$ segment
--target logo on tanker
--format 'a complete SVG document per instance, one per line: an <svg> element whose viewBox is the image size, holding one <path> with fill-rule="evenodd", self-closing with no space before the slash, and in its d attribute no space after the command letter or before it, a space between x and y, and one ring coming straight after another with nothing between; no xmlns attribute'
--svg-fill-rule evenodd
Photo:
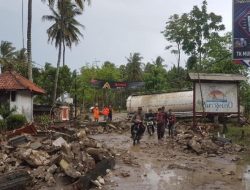
<svg viewBox="0 0 250 190"><path fill-rule="evenodd" d="M233 107L233 102L228 100L226 96L222 91L218 90L211 90L208 94L207 99L204 103L204 108L209 109L213 109L211 110L218 111L220 109L228 109Z"/></svg>

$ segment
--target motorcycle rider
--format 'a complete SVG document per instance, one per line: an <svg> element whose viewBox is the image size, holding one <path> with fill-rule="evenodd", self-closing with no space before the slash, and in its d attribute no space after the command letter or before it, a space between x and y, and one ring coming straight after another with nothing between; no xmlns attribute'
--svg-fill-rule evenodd
<svg viewBox="0 0 250 190"><path fill-rule="evenodd" d="M148 113L145 114L145 121L153 121L154 124L152 124L155 125L155 116L153 112L152 113L152 109L149 109ZM154 126L153 126L152 131L153 134L155 131Z"/></svg>
<svg viewBox="0 0 250 190"><path fill-rule="evenodd" d="M142 107L138 107L138 109L136 113L134 115L131 120L133 123L131 127L131 136L132 138L133 131L136 124L138 124L139 121L140 125L139 134L142 135L144 133L145 129L145 128L143 124L144 115L142 111Z"/></svg>

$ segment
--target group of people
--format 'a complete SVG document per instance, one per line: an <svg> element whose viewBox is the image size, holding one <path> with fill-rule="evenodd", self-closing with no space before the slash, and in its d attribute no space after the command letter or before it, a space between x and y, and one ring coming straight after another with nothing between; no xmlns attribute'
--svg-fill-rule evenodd
<svg viewBox="0 0 250 190"><path fill-rule="evenodd" d="M112 107L111 105L107 106L104 106L101 112L100 109L99 111L98 105L97 103L93 109L92 108L93 117L95 122L99 122L100 115L102 114L104 119L104 121L106 121L111 122L112 120Z"/></svg>
<svg viewBox="0 0 250 190"><path fill-rule="evenodd" d="M174 133L174 126L176 122L176 118L174 114L170 108L167 113L165 110L165 107L158 108L158 112L155 114L151 111L153 110L149 110L149 112L144 115L141 107L140 108L139 106L137 111L132 118L133 125L131 127L131 135L136 123L138 123L138 121L141 123L140 128L140 133L143 134L145 130L145 126L143 125L143 121L154 121L157 127L157 132L158 140L162 140L164 136L165 132L165 129L168 128L168 132L170 137L173 137Z"/></svg>
<svg viewBox="0 0 250 190"><path fill-rule="evenodd" d="M168 128L168 133L170 137L173 137L174 133L174 125L176 122L176 118L171 109L170 108L168 112L165 112L165 107L160 107L162 108L158 108L158 112L156 116L157 130L158 140L159 140L163 139L165 132L165 128Z"/></svg>

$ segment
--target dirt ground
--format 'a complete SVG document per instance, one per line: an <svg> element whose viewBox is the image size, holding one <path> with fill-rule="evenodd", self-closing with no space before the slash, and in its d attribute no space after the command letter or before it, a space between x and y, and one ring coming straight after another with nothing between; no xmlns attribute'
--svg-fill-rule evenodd
<svg viewBox="0 0 250 190"><path fill-rule="evenodd" d="M165 138L162 142L158 142L156 135L150 136L146 133L146 131L140 144L133 146L129 133L121 134L115 134L117 133L94 135L92 137L106 144L108 147L113 148L116 154L116 164L115 169L108 174L105 178L105 184L102 189L107 190L127 190L131 189L136 190L191 190L211 190L215 189L226 190L250 190L250 166L242 160L240 156L226 154L218 156L219 155L196 155L195 153L187 154L177 147L173 139Z"/></svg>

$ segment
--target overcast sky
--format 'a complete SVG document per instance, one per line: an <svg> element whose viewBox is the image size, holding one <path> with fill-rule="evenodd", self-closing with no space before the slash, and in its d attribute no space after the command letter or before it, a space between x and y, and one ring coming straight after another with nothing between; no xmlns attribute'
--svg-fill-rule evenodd
<svg viewBox="0 0 250 190"><path fill-rule="evenodd" d="M164 30L165 23L172 14L179 14L190 11L194 5L201 5L202 0L152 0L92 0L91 6L86 8L84 14L77 18L86 27L82 32L85 36L78 45L67 51L66 56L66 64L73 69L79 69L87 63L100 65L105 61L111 61L117 65L126 64L126 58L132 52L139 52L143 57L144 62L153 61L157 56L161 56L165 59L165 63L170 67L176 63L176 57L163 48L168 44L160 32ZM49 14L48 7L39 0L33 0L32 46L33 60L36 64L43 66L45 62L49 62L56 66L57 56L57 51L53 45L47 43L47 37L46 30L51 24L42 22L41 17L46 14ZM0 40L6 40L11 42L18 48L22 47L22 19L21 13L22 7L21 0L0 0ZM208 4L208 10L216 13L222 16L227 31L231 31L232 21L232 0L207 0ZM24 19L25 45L26 43L27 13L27 0L24 0ZM182 65L184 64L186 58L183 58Z"/></svg>

